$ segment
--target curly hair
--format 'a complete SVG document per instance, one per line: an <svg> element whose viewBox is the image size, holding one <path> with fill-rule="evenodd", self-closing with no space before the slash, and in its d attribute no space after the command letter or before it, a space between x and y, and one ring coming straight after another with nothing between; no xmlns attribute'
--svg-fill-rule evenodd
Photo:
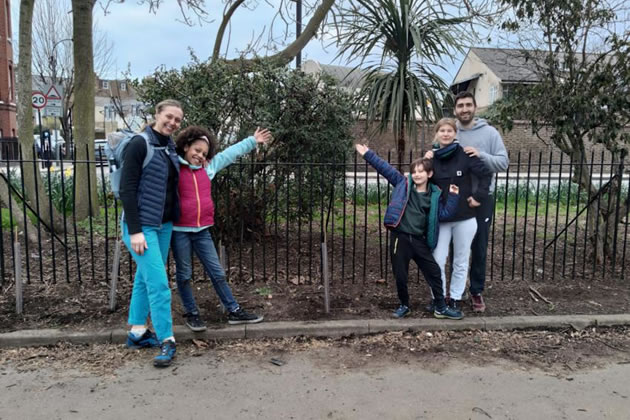
<svg viewBox="0 0 630 420"><path fill-rule="evenodd" d="M189 126L181 131L177 136L175 143L177 152L180 156L184 156L185 152L184 149L197 141L206 141L208 145L208 154L206 158L209 161L216 153L217 146L216 143L216 137L210 131L203 127L199 126Z"/></svg>

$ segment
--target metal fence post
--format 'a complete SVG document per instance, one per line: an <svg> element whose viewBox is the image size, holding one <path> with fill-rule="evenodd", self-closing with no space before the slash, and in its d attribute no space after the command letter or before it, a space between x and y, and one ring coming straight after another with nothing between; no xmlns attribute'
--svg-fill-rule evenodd
<svg viewBox="0 0 630 420"><path fill-rule="evenodd" d="M15 259L14 265L15 273L15 281L16 289L15 287L16 299L16 314L21 315L23 311L23 287L22 274L21 253L20 244L19 244L17 228L16 227L15 238L14 243L13 243Z"/></svg>

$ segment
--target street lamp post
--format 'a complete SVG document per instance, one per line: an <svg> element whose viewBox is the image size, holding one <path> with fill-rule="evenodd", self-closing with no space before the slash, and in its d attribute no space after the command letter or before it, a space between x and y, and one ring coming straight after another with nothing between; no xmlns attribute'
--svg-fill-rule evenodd
<svg viewBox="0 0 630 420"><path fill-rule="evenodd" d="M54 41L49 58L50 81L51 85L55 86L57 79L57 71L56 66L57 60L55 52L57 46L64 42L69 41L73 42L73 38L65 38L55 42ZM58 141L57 126L56 128L57 117L53 117L54 125L55 141L55 145ZM72 147L71 141L70 137L64 140L67 142L66 146L66 150ZM63 103L61 107L63 113ZM68 137L67 133L63 133ZM71 134L71 127L69 131Z"/></svg>
<svg viewBox="0 0 630 420"><path fill-rule="evenodd" d="M55 42L53 45L49 58L49 64L52 78L56 78L56 63L57 61L55 53L56 47L63 42L69 41L73 41L73 39L71 38L66 38Z"/></svg>
<svg viewBox="0 0 630 420"><path fill-rule="evenodd" d="M302 27L302 0L290 0L296 2L296 40L301 35ZM296 55L296 69L301 69L301 50Z"/></svg>
<svg viewBox="0 0 630 420"><path fill-rule="evenodd" d="M302 23L302 0L295 0L296 2L296 40L301 35ZM301 51L299 51L296 56L296 69L300 69L301 67Z"/></svg>

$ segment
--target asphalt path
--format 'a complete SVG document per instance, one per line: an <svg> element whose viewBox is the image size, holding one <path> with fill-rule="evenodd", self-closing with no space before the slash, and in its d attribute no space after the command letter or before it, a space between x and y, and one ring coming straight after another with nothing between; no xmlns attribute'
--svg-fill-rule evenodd
<svg viewBox="0 0 630 420"><path fill-rule="evenodd" d="M337 352L319 349L310 351L282 354L278 365L272 363L269 354L241 353L232 357L220 357L211 350L193 357L182 355L173 367L161 370L151 367L151 354L130 360L111 374L95 374L71 368L59 369L51 360L51 367L21 372L9 364L0 368L0 419L213 419L552 419L630 419L630 363L612 361L591 370L572 372L568 375L529 369L514 363L497 360L484 366L472 366L455 360L444 366L430 366L412 361L404 364L381 357L370 363L353 366Z"/></svg>

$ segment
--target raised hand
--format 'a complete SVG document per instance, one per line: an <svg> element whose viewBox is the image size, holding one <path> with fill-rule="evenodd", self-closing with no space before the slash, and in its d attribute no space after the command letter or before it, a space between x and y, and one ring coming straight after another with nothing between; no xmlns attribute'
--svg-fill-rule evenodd
<svg viewBox="0 0 630 420"><path fill-rule="evenodd" d="M369 149L366 145L362 144L355 144L355 148L358 153L362 156L364 156L364 155Z"/></svg>
<svg viewBox="0 0 630 420"><path fill-rule="evenodd" d="M432 159L434 157L434 153L433 150L429 150L425 153L424 157L428 159Z"/></svg>
<svg viewBox="0 0 630 420"><path fill-rule="evenodd" d="M458 186L454 184L450 184L449 189L449 191L450 193L459 194L459 188Z"/></svg>
<svg viewBox="0 0 630 420"><path fill-rule="evenodd" d="M264 144L271 139L272 136L270 131L267 129L262 129L258 126L254 134L254 137L257 144Z"/></svg>
<svg viewBox="0 0 630 420"><path fill-rule="evenodd" d="M467 146L463 148L463 150L468 156L473 157L479 157L479 151L475 148L471 146Z"/></svg>

